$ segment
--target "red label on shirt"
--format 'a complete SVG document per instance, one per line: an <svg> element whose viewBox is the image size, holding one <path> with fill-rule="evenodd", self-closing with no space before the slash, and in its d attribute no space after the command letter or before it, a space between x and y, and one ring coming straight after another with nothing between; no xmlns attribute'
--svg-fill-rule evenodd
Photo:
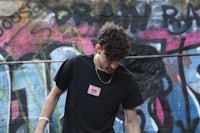
<svg viewBox="0 0 200 133"><path fill-rule="evenodd" d="M88 89L87 93L94 96L99 96L101 91L101 88L97 87L93 85L90 85Z"/></svg>

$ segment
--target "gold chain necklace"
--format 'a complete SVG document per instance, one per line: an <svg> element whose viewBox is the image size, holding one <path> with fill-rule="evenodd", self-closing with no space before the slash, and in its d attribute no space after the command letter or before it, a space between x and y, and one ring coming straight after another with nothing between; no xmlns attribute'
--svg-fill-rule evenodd
<svg viewBox="0 0 200 133"><path fill-rule="evenodd" d="M112 74L110 79L106 82L102 80L99 74L96 66L95 65L95 69L97 76L102 83L105 84L109 84L112 80L114 74Z"/></svg>

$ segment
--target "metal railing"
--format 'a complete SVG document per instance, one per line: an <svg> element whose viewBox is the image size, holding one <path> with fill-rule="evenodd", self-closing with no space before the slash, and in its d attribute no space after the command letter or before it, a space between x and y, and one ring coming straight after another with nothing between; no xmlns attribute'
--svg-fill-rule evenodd
<svg viewBox="0 0 200 133"><path fill-rule="evenodd" d="M175 54L159 55L149 55L133 56L128 56L124 58L126 59L137 59L152 58L163 58L172 57L176 57L191 56L200 56L200 53L196 53L198 54ZM54 63L59 62L63 62L66 60L35 60L37 61L30 60L32 61L13 61L7 62L3 61L5 62L0 62L0 65L4 65L17 64L29 64L44 63Z"/></svg>

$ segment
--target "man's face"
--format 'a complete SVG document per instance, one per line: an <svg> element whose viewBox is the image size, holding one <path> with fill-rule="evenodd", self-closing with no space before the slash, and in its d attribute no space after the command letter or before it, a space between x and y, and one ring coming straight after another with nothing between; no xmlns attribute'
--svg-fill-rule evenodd
<svg viewBox="0 0 200 133"><path fill-rule="evenodd" d="M111 74L111 72L112 74L119 65L120 63L120 61L112 61L108 60L105 54L104 50L100 50L102 51L98 54L100 55L99 61L100 59L101 69L107 73Z"/></svg>

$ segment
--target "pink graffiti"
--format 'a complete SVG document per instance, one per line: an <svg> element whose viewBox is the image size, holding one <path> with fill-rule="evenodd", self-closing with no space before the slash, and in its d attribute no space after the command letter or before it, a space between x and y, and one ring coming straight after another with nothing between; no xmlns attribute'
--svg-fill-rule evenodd
<svg viewBox="0 0 200 133"><path fill-rule="evenodd" d="M157 97L156 100L156 113L160 123L163 125L164 125L164 114L162 106L159 99Z"/></svg>
<svg viewBox="0 0 200 133"><path fill-rule="evenodd" d="M14 102L13 100L11 106L12 104L12 112L11 110L12 114L12 119L11 117L12 121L12 122L20 115L19 106L19 101L18 100L14 100Z"/></svg>
<svg viewBox="0 0 200 133"><path fill-rule="evenodd" d="M20 25L13 27L12 30L7 30L4 34L0 39L0 45L3 49L9 53L9 55L15 59L24 55L28 53L35 52L41 48L44 43L44 42L48 40L48 37L49 31L45 30L38 32L40 33L35 34L31 34L31 33L30 29L33 27L28 27L24 28L20 27Z"/></svg>
<svg viewBox="0 0 200 133"><path fill-rule="evenodd" d="M151 41L151 40L155 41L156 40L166 40L166 47L165 52L171 51L173 50L177 50L179 48L180 44L182 38L185 38L184 47L195 45L200 43L200 38L199 40L200 32L190 33L183 35L180 36L170 35L167 31L163 30L147 30L142 32L138 35L138 39L147 40Z"/></svg>
<svg viewBox="0 0 200 133"><path fill-rule="evenodd" d="M95 52L94 47L91 41L91 40L95 38L94 32L95 34L95 28L94 26L90 26L86 23L83 24L78 27L74 27L79 29L77 29L79 35L80 36L76 37L69 38L70 42L73 42L75 39L75 41L77 45L81 50L82 51L86 54L90 54Z"/></svg>
<svg viewBox="0 0 200 133"><path fill-rule="evenodd" d="M54 25L53 27L49 26L40 24L39 26L28 25L28 26L24 28L19 24L18 26L15 26L10 30L5 31L2 37L0 37L0 47L2 47L9 55L15 59L17 59L20 57L29 53L34 53L38 51L43 48L45 44L49 44L54 41L57 41L64 44L70 43L68 44L75 44L79 49L82 52L86 54L94 53L94 47L91 41L94 37L93 35L94 33L94 28L89 26L90 25L83 25L79 27L74 27L76 26L72 27L75 28L77 32L75 35L73 33L67 32L67 28L69 27L65 26L67 25L59 27Z"/></svg>

